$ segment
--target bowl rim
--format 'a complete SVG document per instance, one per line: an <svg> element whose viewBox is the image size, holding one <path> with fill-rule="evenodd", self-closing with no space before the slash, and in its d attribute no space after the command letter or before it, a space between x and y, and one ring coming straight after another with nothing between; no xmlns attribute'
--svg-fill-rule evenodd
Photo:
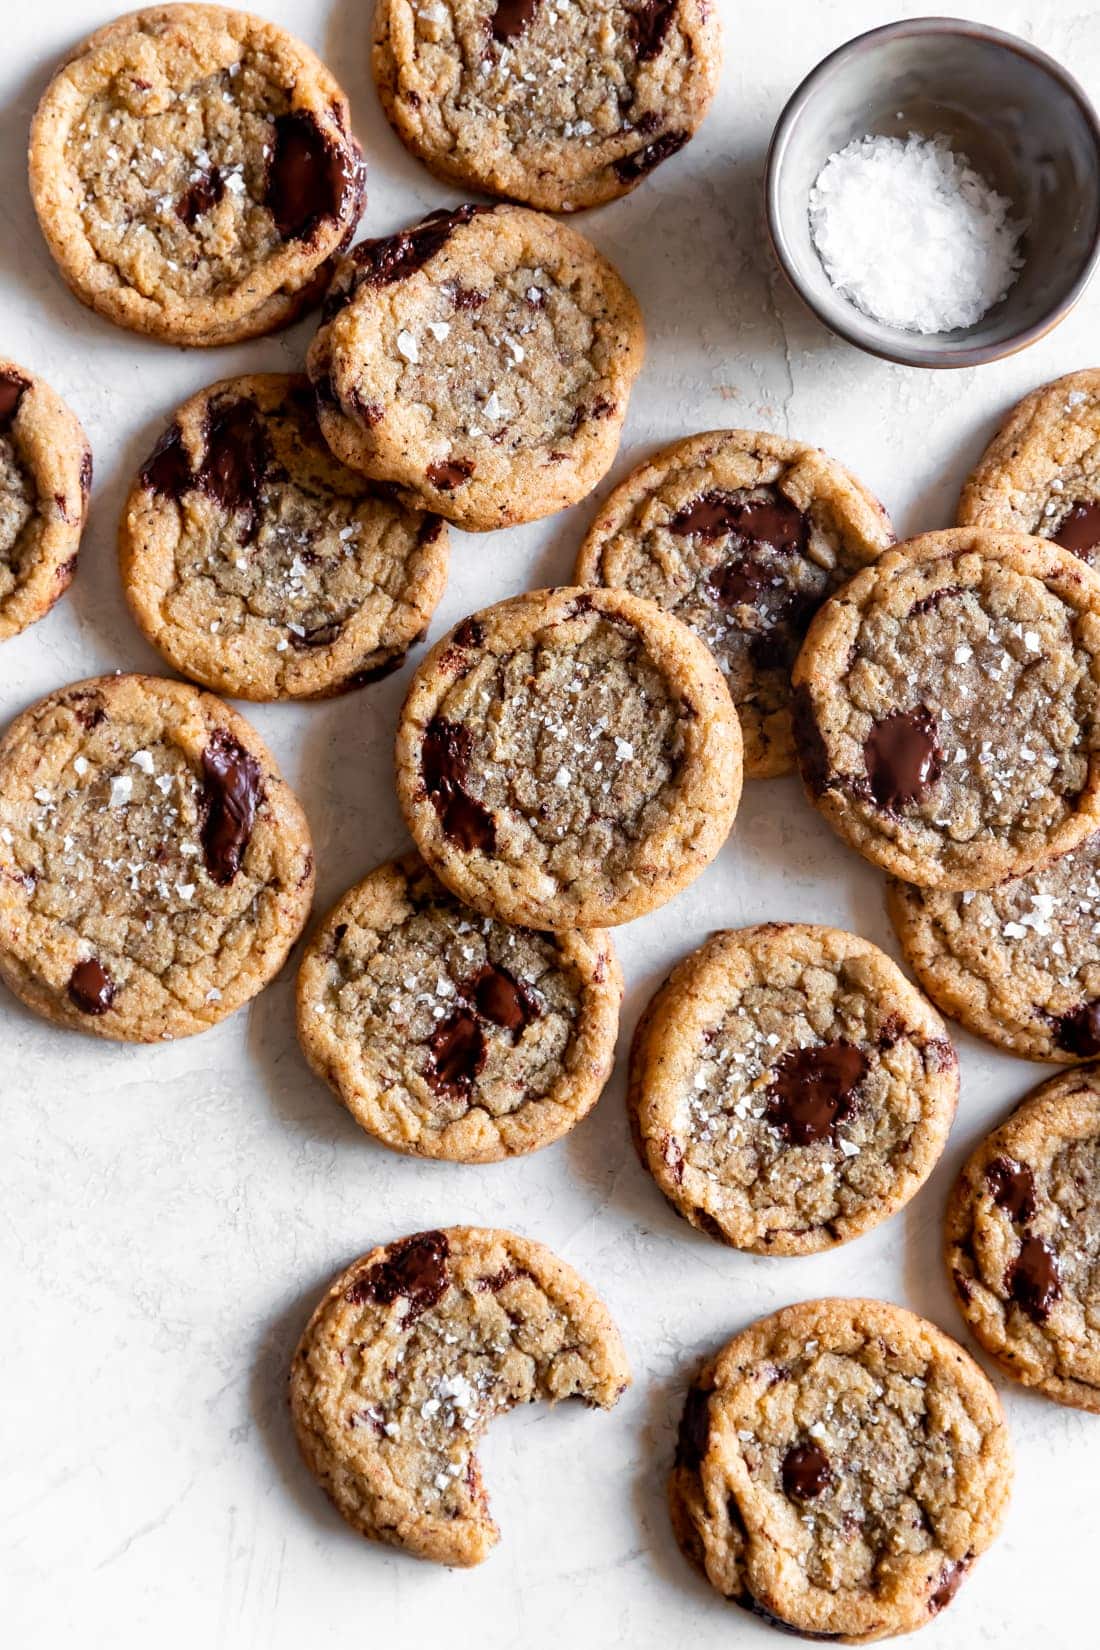
<svg viewBox="0 0 1100 1650"><path fill-rule="evenodd" d="M779 180L785 154L796 125L807 106L836 67L888 39L935 35L959 35L986 41L1016 53L1050 76L1078 105L1090 130L1100 167L1100 116L1083 87L1066 68L1042 49L1003 30L966 19L940 16L923 16L881 25L855 36L829 53L804 77L785 104L774 127L765 160L764 187L768 235L775 256L790 286L828 330L870 355L901 365L934 369L970 368L1010 356L1038 341L1064 320L1080 299L1095 272L1100 253L1100 217L1089 253L1075 281L1044 318L1000 341L979 346L919 343L888 346L870 340L856 320L830 315L800 281L788 249L779 204ZM849 304L853 318L860 313Z"/></svg>

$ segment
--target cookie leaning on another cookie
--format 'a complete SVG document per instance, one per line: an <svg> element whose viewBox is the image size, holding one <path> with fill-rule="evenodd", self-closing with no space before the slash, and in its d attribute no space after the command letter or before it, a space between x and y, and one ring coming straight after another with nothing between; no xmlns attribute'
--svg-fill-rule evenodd
<svg viewBox="0 0 1100 1650"><path fill-rule="evenodd" d="M922 1187L942 1153L955 1111L959 1085L957 1057L941 1020L885 954L865 940L838 930L801 924L775 923L717 934L677 966L646 1009L634 1039L627 1101L639 1157L672 1207L698 1229L737 1248L779 1256L815 1253L852 1239L897 1212Z"/></svg>
<svg viewBox="0 0 1100 1650"><path fill-rule="evenodd" d="M989 887L1051 863L1100 827L1100 578L1069 552L1038 537L956 528L911 540L858 574L818 611L794 667L794 732L800 768L809 798L841 836L872 862L917 885L963 891Z"/></svg>
<svg viewBox="0 0 1100 1650"><path fill-rule="evenodd" d="M406 146L443 180L557 212L591 207L626 193L693 137L716 90L722 61L719 11L704 0L661 0L639 5L573 0L565 7L548 0L450 0L449 5L415 6L408 0L380 0L375 12L373 64L379 95L390 122Z"/></svg>
<svg viewBox="0 0 1100 1650"><path fill-rule="evenodd" d="M790 667L815 610L837 586L895 542L891 524L882 506L848 471L817 448L762 432L720 429L672 443L635 471L611 494L582 544L575 571L576 583L615 586L655 601L686 623L709 645L723 669L739 714L744 738L746 777L763 779L791 771L795 765L790 718Z"/></svg>
<svg viewBox="0 0 1100 1650"><path fill-rule="evenodd" d="M643 363L644 331L637 303L617 273L592 244L566 225L518 207L466 207L438 213L391 237L361 242L341 261L307 360L325 439L343 462L367 475L398 485L409 500L471 530L488 530L539 518L579 501L602 479L617 450L631 387Z"/></svg>
<svg viewBox="0 0 1100 1650"><path fill-rule="evenodd" d="M39 223L63 277L79 299L112 322L171 343L217 346L252 338L288 324L323 292L329 258L349 239L363 207L363 171L344 92L314 53L284 30L247 13L205 3L155 6L115 19L73 50L42 95L30 132L30 187Z"/></svg>
<svg viewBox="0 0 1100 1650"><path fill-rule="evenodd" d="M83 428L71 410L43 380L10 360L0 360L0 641L15 635L44 616L72 582L87 513L92 477L92 453Z"/></svg>
<svg viewBox="0 0 1100 1650"><path fill-rule="evenodd" d="M463 1162L491 1162L546 1146L575 1126L594 1105L612 1069L622 989L621 973L608 935L598 931L545 935L487 920L448 893L415 854L379 867L338 901L306 947L298 978L298 1036L306 1058L366 1130L397 1151Z"/></svg>
<svg viewBox="0 0 1100 1650"><path fill-rule="evenodd" d="M986 1136L964 1165L949 1201L945 1229L945 1256L960 1309L983 1348L1014 1378L1058 1402L1100 1413L1100 1326L1096 1314L1096 1280L1100 1263L1100 1066L1093 1064L1055 1077L1035 1088L1006 1122Z"/></svg>
<svg viewBox="0 0 1100 1650"><path fill-rule="evenodd" d="M225 704L187 684L132 674L83 681L47 696L14 720L0 744L0 977L30 1007L55 1024L123 1041L148 1042L186 1036L209 1028L254 996L278 972L307 917L313 893L313 859L307 821L266 748L247 722Z"/></svg>
<svg viewBox="0 0 1100 1650"><path fill-rule="evenodd" d="M732 1339L701 1371L687 1396L668 1496L674 1532L684 1553L720 1594L781 1629L810 1638L862 1644L923 1627L949 1605L976 1559L991 1546L1005 1515L1012 1479L1010 1444L998 1395L978 1365L936 1326L897 1306L876 1300L828 1299L795 1304L755 1323Z"/></svg>
<svg viewBox="0 0 1100 1650"><path fill-rule="evenodd" d="M524 1403L581 1397L590 1407L612 1408L631 1381L629 1366L618 1332L601 1300L577 1273L540 1244L505 1231L457 1227L415 1235L370 1251L338 1277L315 1310L293 1357L290 1380L291 1413L304 1459L345 1519L362 1534L438 1563L465 1567L484 1561L498 1539L474 1450L493 1417Z"/></svg>
<svg viewBox="0 0 1100 1650"><path fill-rule="evenodd" d="M448 533L440 518L403 508L333 457L320 435L308 379L297 375L263 374L225 380L193 396L180 408L138 476L124 508L120 531L120 564L126 597L143 632L177 670L219 691L254 700L326 696L362 685L400 666L409 647L422 638L447 581Z"/></svg>
<svg viewBox="0 0 1100 1650"><path fill-rule="evenodd" d="M695 879L718 852L733 822L741 790L741 743L736 714L715 659L692 632L653 604L619 591L564 588L525 593L468 618L438 643L416 673L403 709L397 736L397 791L402 810L420 852L445 885L483 914L539 929L597 928L625 922L662 904Z"/></svg>
<svg viewBox="0 0 1100 1650"><path fill-rule="evenodd" d="M1100 369L1073 372L1030 393L1013 409L964 485L957 513L958 524L1023 532L1047 538L1092 563L1100 546Z"/></svg>

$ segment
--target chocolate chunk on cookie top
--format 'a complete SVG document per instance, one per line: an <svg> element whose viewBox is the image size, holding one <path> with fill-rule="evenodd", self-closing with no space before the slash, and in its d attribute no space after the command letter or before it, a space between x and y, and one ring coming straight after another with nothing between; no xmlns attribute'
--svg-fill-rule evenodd
<svg viewBox="0 0 1100 1650"><path fill-rule="evenodd" d="M638 1155L673 1208L699 1229L738 1248L769 1254L807 1254L847 1241L893 1214L921 1188L942 1151L955 1113L959 1066L941 1020L886 955L868 942L835 929L778 923L717 934L678 965L641 1018L632 1054L628 1104Z"/></svg>
<svg viewBox="0 0 1100 1650"><path fill-rule="evenodd" d="M702 1369L687 1396L668 1496L675 1535L685 1554L719 1593L779 1628L815 1640L865 1643L921 1628L946 1608L1003 1523L1011 1487L1012 1467L1007 1429L997 1393L976 1363L934 1325L895 1305L867 1299L825 1299L790 1306L740 1332Z"/></svg>
<svg viewBox="0 0 1100 1650"><path fill-rule="evenodd" d="M794 767L790 714L790 668L815 611L832 591L894 542L891 524L880 504L845 469L815 448L761 432L731 430L703 433L668 447L617 487L590 530L577 559L576 583L621 587L658 603L691 627L710 646L727 679L742 722L747 777L773 777Z"/></svg>
<svg viewBox="0 0 1100 1650"><path fill-rule="evenodd" d="M1100 827L1100 729L1097 712L1100 671L1100 578L1071 553L1042 539L973 528L925 535L889 552L825 603L811 627L793 672L793 723L798 757L808 795L841 836L867 858L917 885L959 891L987 888L1050 864Z"/></svg>
<svg viewBox="0 0 1100 1650"><path fill-rule="evenodd" d="M603 1303L578 1275L541 1245L507 1232L462 1227L416 1234L368 1253L341 1275L317 1307L293 1357L290 1385L292 1415L304 1459L343 1516L363 1535L444 1565L471 1566L487 1557L500 1534L490 1514L475 1448L494 1417L525 1403L580 1398L589 1406L611 1409L631 1381L621 1339Z"/></svg>
<svg viewBox="0 0 1100 1650"><path fill-rule="evenodd" d="M185 1036L206 1029L256 995L281 967L308 914L313 888L313 857L305 817L253 728L226 705L186 684L133 675L92 679L51 694L16 719L0 744L0 977L29 1006L57 1024L124 1041L146 1042Z"/></svg>
<svg viewBox="0 0 1100 1650"><path fill-rule="evenodd" d="M10 360L0 360L0 641L15 635L45 615L72 582L85 523L92 477L92 455L84 430L71 410L43 380Z"/></svg>
<svg viewBox="0 0 1100 1650"><path fill-rule="evenodd" d="M892 878L888 887L888 907L908 961L934 1002L974 1034L1030 1059L1071 1063L1100 1055L1100 833L1095 833L1076 848L1041 870L978 893L921 888Z"/></svg>
<svg viewBox="0 0 1100 1650"><path fill-rule="evenodd" d="M341 261L308 362L325 439L343 462L373 478L397 484L410 499L471 530L485 530L542 517L579 500L599 482L616 453L630 391L641 365L645 338L637 303L612 266L576 231L543 215L514 207L465 207L431 217L387 239L361 242Z"/></svg>
<svg viewBox="0 0 1100 1650"><path fill-rule="evenodd" d="M623 982L608 935L596 931L546 935L485 919L448 893L416 855L380 866L337 903L306 949L298 981L298 1032L306 1056L365 1129L398 1151L466 1162L492 1161L545 1146L573 1127L591 1109L611 1071Z"/></svg>
<svg viewBox="0 0 1100 1650"><path fill-rule="evenodd" d="M1097 1279L1100 1275L1100 1065L1089 1064L1040 1084L1001 1126L983 1140L964 1166L948 1204L944 1252L961 1311L984 1349L1013 1377L1058 1402L1100 1413L1100 1327L1096 1312Z"/></svg>
<svg viewBox="0 0 1100 1650"><path fill-rule="evenodd" d="M374 73L383 107L404 144L444 180L553 211L590 207L625 193L692 138L717 88L721 58L719 9L701 0L549 0L461 0L417 6L409 0L381 0L375 11Z"/></svg>
<svg viewBox="0 0 1100 1650"><path fill-rule="evenodd" d="M740 793L740 737L735 711L715 660L693 633L654 605L618 591L567 588L526 593L467 619L435 647L414 678L397 733L397 783L400 802L419 850L446 886L480 912L510 922L556 931L621 923L658 906L695 878L717 853L732 823Z"/></svg>
<svg viewBox="0 0 1100 1650"><path fill-rule="evenodd" d="M284 30L241 11L205 4L159 5L118 18L73 50L41 98L31 131L30 182L38 219L59 269L77 297L111 321L167 341L193 345L225 344L283 327L319 296L328 258L350 238L363 206L363 171L344 93L316 55Z"/></svg>
<svg viewBox="0 0 1100 1650"><path fill-rule="evenodd" d="M226 380L198 393L182 406L138 474L124 510L120 533L121 572L128 600L144 632L176 669L207 686L248 699L318 697L361 685L400 665L409 647L423 636L446 582L447 530L440 518L403 507L335 459L320 436L308 379L271 373Z"/></svg>
<svg viewBox="0 0 1100 1650"><path fill-rule="evenodd" d="M1075 372L1033 391L1015 407L965 483L958 510L958 524L1023 532L1049 539L1093 565L1100 565L1100 369Z"/></svg>

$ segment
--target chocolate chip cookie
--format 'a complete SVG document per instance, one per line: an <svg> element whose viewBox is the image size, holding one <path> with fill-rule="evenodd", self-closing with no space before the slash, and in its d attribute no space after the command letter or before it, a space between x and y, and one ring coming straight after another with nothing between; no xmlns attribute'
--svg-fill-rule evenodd
<svg viewBox="0 0 1100 1650"><path fill-rule="evenodd" d="M139 473L123 512L120 534L121 577L131 607L144 633L176 669L211 688L257 700L324 696L362 685L399 667L409 646L422 638L447 580L447 530L439 517L409 510L335 460L321 437L307 378L271 373L226 380L196 394L180 408Z"/></svg>
<svg viewBox="0 0 1100 1650"><path fill-rule="evenodd" d="M1095 1064L1059 1075L1037 1087L1008 1120L980 1143L961 1171L946 1212L945 1254L961 1311L983 1348L1015 1379L1061 1403L1100 1413L1100 1320L1096 1311L1100 1276L1100 1067Z"/></svg>
<svg viewBox="0 0 1100 1650"><path fill-rule="evenodd" d="M557 212L594 206L625 193L692 138L717 88L721 59L721 31L717 8L702 0L595 0L459 0L415 5L409 0L380 0L375 13L374 74L383 107L403 143L443 180Z"/></svg>
<svg viewBox="0 0 1100 1650"><path fill-rule="evenodd" d="M818 449L762 432L710 431L673 444L642 466L613 492L582 544L575 572L576 583L621 587L658 603L691 627L710 646L727 679L741 721L747 778L774 777L795 767L790 715L790 667L815 611L831 592L895 541L891 525L881 505L852 475Z"/></svg>
<svg viewBox="0 0 1100 1650"><path fill-rule="evenodd" d="M72 582L86 517L92 478L92 456L85 432L73 412L43 380L10 360L0 360L0 641L15 635L44 616Z"/></svg>
<svg viewBox="0 0 1100 1650"><path fill-rule="evenodd" d="M541 214L510 206L438 212L394 237L361 242L341 261L308 362L325 439L343 462L369 476L397 484L410 500L470 530L488 530L543 517L578 501L602 479L617 450L631 386L641 367L645 335L636 301L612 266L576 231Z"/></svg>
<svg viewBox="0 0 1100 1650"><path fill-rule="evenodd" d="M594 1105L612 1069L623 979L608 936L600 931L546 935L486 919L449 894L415 854L379 867L338 902L309 942L298 977L298 1034L306 1058L366 1130L394 1149L416 1155L465 1162L490 1162L546 1146L570 1130Z"/></svg>
<svg viewBox="0 0 1100 1650"><path fill-rule="evenodd" d="M1100 1055L1100 834L1094 834L1050 866L984 891L963 893L917 887L891 878L888 884L888 908L908 961L934 1002L974 1034L1027 1059L1072 1063Z"/></svg>
<svg viewBox="0 0 1100 1650"><path fill-rule="evenodd" d="M958 511L958 524L1023 532L1049 539L1093 565L1100 546L1100 370L1091 369L1070 374L1032 392L1014 408L964 485Z"/></svg>
<svg viewBox="0 0 1100 1650"><path fill-rule="evenodd" d="M202 1032L252 998L279 970L308 915L313 889L313 859L306 820L268 752L247 722L219 700L185 684L134 674L87 680L51 694L16 719L0 744L0 977L27 1005L56 1024L123 1041L148 1042Z"/></svg>
<svg viewBox="0 0 1100 1650"><path fill-rule="evenodd" d="M344 92L313 52L282 29L248 14L211 4L159 5L118 18L74 49L41 98L30 135L30 186L39 222L62 275L77 297L111 322L185 346L225 344L264 334L288 323L320 296L328 277L327 261L351 236L363 205L363 170Z"/></svg>
<svg viewBox="0 0 1100 1650"><path fill-rule="evenodd" d="M759 1321L732 1339L702 1370L687 1396L668 1493L673 1526L682 1550L718 1592L778 1628L810 1638L861 1644L920 1628L948 1606L977 1558L993 1543L1006 1511L1012 1476L1010 1445L999 1398L985 1375L965 1352L932 1324L895 1305L868 1299L828 1299L796 1304Z"/></svg>
<svg viewBox="0 0 1100 1650"><path fill-rule="evenodd" d="M567 588L526 593L468 618L433 648L415 676L401 716L397 741L397 790L407 823L421 853L446 887L483 914L538 929L596 928L625 922L664 903L693 880L717 854L734 819L741 787L741 748L737 718L722 675L708 650L688 628L652 604L620 591Z"/></svg>
<svg viewBox="0 0 1100 1650"><path fill-rule="evenodd" d="M611 1409L631 1381L628 1363L618 1332L601 1300L577 1274L542 1245L504 1231L457 1227L421 1233L373 1250L339 1276L315 1311L294 1355L289 1386L293 1419L305 1461L342 1515L359 1533L445 1565L472 1566L487 1557L498 1538L474 1449L493 1418L523 1403L580 1397L589 1406Z"/></svg>
<svg viewBox="0 0 1100 1650"><path fill-rule="evenodd" d="M913 539L855 576L816 615L794 668L794 734L806 792L835 830L868 859L919 886L961 891L988 888L1051 863L1100 827L1100 725L1096 709L1100 671L1100 578L1068 551L1037 537L958 528Z"/></svg>
<svg viewBox="0 0 1100 1650"><path fill-rule="evenodd" d="M955 1113L959 1063L941 1020L885 954L868 942L838 930L799 924L774 923L716 935L677 966L642 1016L632 1050L628 1105L638 1155L673 1208L700 1230L735 1247L765 1254L809 1254L843 1243L886 1219L919 1191L941 1154Z"/></svg>

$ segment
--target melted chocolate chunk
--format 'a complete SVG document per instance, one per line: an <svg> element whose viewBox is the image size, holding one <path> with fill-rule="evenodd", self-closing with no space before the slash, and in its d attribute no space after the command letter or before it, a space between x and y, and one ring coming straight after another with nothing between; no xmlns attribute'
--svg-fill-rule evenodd
<svg viewBox="0 0 1100 1650"><path fill-rule="evenodd" d="M769 586L772 576L767 569L749 557L739 561L725 563L711 572L706 582L710 594L717 604L727 610L740 605L753 605L760 592Z"/></svg>
<svg viewBox="0 0 1100 1650"><path fill-rule="evenodd" d="M473 462L468 460L452 460L430 464L426 472L427 480L440 491L451 492L468 480L474 472L475 466Z"/></svg>
<svg viewBox="0 0 1100 1650"><path fill-rule="evenodd" d="M260 765L225 729L215 729L202 755L203 778L201 839L206 867L212 879L222 887L233 882L250 841L257 807L264 795Z"/></svg>
<svg viewBox="0 0 1100 1650"><path fill-rule="evenodd" d="M687 1393L678 1432L675 1459L675 1466L694 1470L698 1468L705 1455L709 1438L709 1408L710 1394L693 1386Z"/></svg>
<svg viewBox="0 0 1100 1650"><path fill-rule="evenodd" d="M1092 1057L1100 1053L1100 1000L1081 1004L1080 1006L1054 1019L1055 1036L1059 1046L1067 1052L1080 1057Z"/></svg>
<svg viewBox="0 0 1100 1650"><path fill-rule="evenodd" d="M230 513L241 511L247 516L239 536L242 543L249 542L257 530L262 485L267 473L270 451L266 427L254 403L244 397L212 408L207 419L203 460L191 483Z"/></svg>
<svg viewBox="0 0 1100 1650"><path fill-rule="evenodd" d="M613 163L613 169L621 182L630 183L637 181L680 150L688 141L689 133L681 131L673 131L665 134L643 148L621 158Z"/></svg>
<svg viewBox="0 0 1100 1650"><path fill-rule="evenodd" d="M942 769L942 753L936 721L931 712L922 704L911 710L894 712L874 724L864 743L864 756L872 797L880 808L895 809L919 800L939 777Z"/></svg>
<svg viewBox="0 0 1100 1650"><path fill-rule="evenodd" d="M1100 544L1100 501L1087 504L1077 504L1068 513L1053 536L1053 542L1087 561L1091 559L1091 554Z"/></svg>
<svg viewBox="0 0 1100 1650"><path fill-rule="evenodd" d="M480 646L484 639L484 628L474 617L469 617L461 622L454 632L453 645L460 648L475 648Z"/></svg>
<svg viewBox="0 0 1100 1650"><path fill-rule="evenodd" d="M451 1097L469 1095L477 1078L484 1066L488 1051L484 1033L476 1016L469 1008L461 1007L436 1027L429 1041L430 1058L426 1075L431 1086L436 1092Z"/></svg>
<svg viewBox="0 0 1100 1650"><path fill-rule="evenodd" d="M913 604L908 612L910 617L917 616L937 609L943 600L963 593L962 586L943 586L933 591Z"/></svg>
<svg viewBox="0 0 1100 1650"><path fill-rule="evenodd" d="M484 1276L478 1279L475 1285L477 1292L484 1293L497 1293L522 1275L528 1275L513 1267L504 1267L497 1273Z"/></svg>
<svg viewBox="0 0 1100 1650"><path fill-rule="evenodd" d="M708 543L730 534L750 543L765 543L783 551L804 549L808 539L808 525L805 514L776 492L769 500L748 500L727 492L712 490L681 509L668 523L669 530L678 534L695 536Z"/></svg>
<svg viewBox="0 0 1100 1650"><path fill-rule="evenodd" d="M823 1141L833 1142L836 1124L851 1115L854 1104L854 1092L867 1073L868 1062L863 1052L847 1041L839 1040L827 1044L789 1051L777 1062L775 1077L767 1092L766 1113L768 1121L780 1130L789 1144L806 1146Z"/></svg>
<svg viewBox="0 0 1100 1650"><path fill-rule="evenodd" d="M402 1323L410 1325L443 1296L450 1284L447 1266L450 1245L444 1232L430 1231L412 1236L390 1246L386 1258L375 1265L346 1292L350 1304L361 1304L367 1301L388 1305L402 1297L407 1303Z"/></svg>
<svg viewBox="0 0 1100 1650"><path fill-rule="evenodd" d="M937 1614L948 1605L957 1593L969 1564L969 1556L955 1563L949 1562L944 1565L937 1588L929 1600L929 1610L933 1615Z"/></svg>
<svg viewBox="0 0 1100 1650"><path fill-rule="evenodd" d="M225 186L220 170L216 167L202 173L193 181L188 189L176 202L175 214L186 227L192 227L198 218L204 215L223 199Z"/></svg>
<svg viewBox="0 0 1100 1650"><path fill-rule="evenodd" d="M678 0L642 0L641 4L631 5L628 16L628 32L638 63L649 62L659 54L678 6Z"/></svg>
<svg viewBox="0 0 1100 1650"><path fill-rule="evenodd" d="M142 483L150 492L178 500L192 485L192 474L189 460L182 443L182 431L174 421L162 434L140 473Z"/></svg>
<svg viewBox="0 0 1100 1650"><path fill-rule="evenodd" d="M1062 1296L1057 1259L1050 1245L1041 1237L1028 1235L1023 1238L1016 1258L1009 1269L1005 1284L1010 1296L1037 1324L1047 1320L1054 1303Z"/></svg>
<svg viewBox="0 0 1100 1650"><path fill-rule="evenodd" d="M985 1179L995 1204L1006 1212L1014 1222L1024 1224L1031 1219L1035 1211L1035 1194L1034 1179L1031 1169L1010 1158L1001 1156L994 1159L986 1169Z"/></svg>
<svg viewBox="0 0 1100 1650"><path fill-rule="evenodd" d="M333 146L312 115L302 110L276 116L263 198L284 241L308 239L323 220L340 217L348 188L358 183L358 170L344 149Z"/></svg>
<svg viewBox="0 0 1100 1650"><path fill-rule="evenodd" d="M79 483L83 499L87 500L90 493L93 479L93 456L90 449L86 449L82 456L79 471Z"/></svg>
<svg viewBox="0 0 1100 1650"><path fill-rule="evenodd" d="M811 1500L820 1495L832 1481L832 1472L828 1457L822 1447L811 1437L788 1450L782 1463L781 1476L784 1492L788 1498L801 1501Z"/></svg>
<svg viewBox="0 0 1100 1650"><path fill-rule="evenodd" d="M0 433L7 432L11 427L18 412L23 395L29 387L29 381L19 374L12 371L0 372Z"/></svg>
<svg viewBox="0 0 1100 1650"><path fill-rule="evenodd" d="M522 35L537 13L540 0L498 0L490 21L490 28L493 39L502 43L508 43Z"/></svg>
<svg viewBox="0 0 1100 1650"><path fill-rule="evenodd" d="M465 790L464 784L472 747L472 736L468 728L437 717L431 722L424 735L421 759L421 769L425 788L439 817L446 836L467 851L477 848L487 852L493 852L496 839L495 825L491 813Z"/></svg>
<svg viewBox="0 0 1100 1650"><path fill-rule="evenodd" d="M541 1008L535 996L528 986L516 980L507 970L487 963L470 984L470 993L480 1015L518 1037L526 1027L541 1016Z"/></svg>
<svg viewBox="0 0 1100 1650"><path fill-rule="evenodd" d="M809 690L803 685L794 687L791 703L793 736L802 776L808 788L816 795L821 795L828 786L831 776L827 746L819 728Z"/></svg>
<svg viewBox="0 0 1100 1650"><path fill-rule="evenodd" d="M370 239L359 242L349 255L354 271L339 280L325 303L323 314L326 321L348 304L362 286L382 287L404 279L416 272L442 247L457 227L468 222L478 213L492 209L469 204L452 211L441 209L430 214L415 226L388 237Z"/></svg>
<svg viewBox="0 0 1100 1650"><path fill-rule="evenodd" d="M73 1004L84 1013L95 1016L103 1015L111 1006L116 994L116 986L109 973L97 959L89 958L78 963L73 969L68 986L68 995Z"/></svg>

